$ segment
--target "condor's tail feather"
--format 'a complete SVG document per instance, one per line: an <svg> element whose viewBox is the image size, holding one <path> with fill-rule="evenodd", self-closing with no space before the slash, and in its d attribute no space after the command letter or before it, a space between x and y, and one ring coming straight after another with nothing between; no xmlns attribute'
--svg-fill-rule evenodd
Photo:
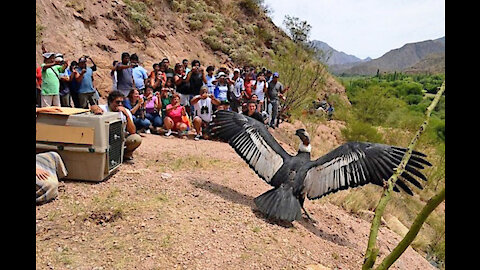
<svg viewBox="0 0 480 270"><path fill-rule="evenodd" d="M280 187L270 190L266 192L254 199L254 201L259 210L267 216L267 218L273 218L281 220L285 220L291 222L295 220L300 220L302 216L301 211L301 206L299 200L294 196L292 187L287 185L281 185Z"/></svg>

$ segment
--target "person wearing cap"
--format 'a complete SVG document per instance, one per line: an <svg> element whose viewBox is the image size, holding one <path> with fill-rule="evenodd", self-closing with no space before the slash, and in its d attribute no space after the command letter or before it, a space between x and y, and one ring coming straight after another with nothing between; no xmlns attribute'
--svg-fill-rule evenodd
<svg viewBox="0 0 480 270"><path fill-rule="evenodd" d="M227 82L227 75L223 72L219 72L217 76L217 82L214 91L214 97L220 101L221 102L228 101L228 93L230 90L229 84Z"/></svg>
<svg viewBox="0 0 480 270"><path fill-rule="evenodd" d="M93 72L97 70L96 65L90 57L86 56L81 56L78 61L78 65L76 68L77 73L75 75L75 79L78 84L78 90L77 88L78 98L78 107L88 109L90 105L94 105L98 104L94 96L96 94L96 90L93 85ZM93 65L90 67L87 66L88 59L90 59Z"/></svg>
<svg viewBox="0 0 480 270"><path fill-rule="evenodd" d="M218 106L222 103L214 97L213 94L208 94L208 87L205 85L203 85L200 90L199 94L191 99L190 103L193 107L193 113L194 117L193 121L193 125L196 132L195 140L199 140L201 138L208 139L208 136L206 130L209 124L212 120L213 108L212 104Z"/></svg>
<svg viewBox="0 0 480 270"><path fill-rule="evenodd" d="M279 97L281 97L285 91L283 84L281 84L278 80L279 76L279 72L275 72L272 77L272 81L270 82L268 86L267 95L269 102L271 106L270 122L269 125L270 127L275 128L275 121L277 120L276 126L278 127L278 121L277 117L278 115L279 101Z"/></svg>
<svg viewBox="0 0 480 270"><path fill-rule="evenodd" d="M42 76L41 91L41 107L54 106L61 106L59 93L60 87L60 74L64 72L68 65L68 62L63 62L60 66L61 61L59 58L57 63L55 60L55 53L43 53L44 63L41 64L42 71L41 72Z"/></svg>
<svg viewBox="0 0 480 270"><path fill-rule="evenodd" d="M233 76L231 80L233 85L231 93L230 104L232 111L237 112L242 109L241 108L241 99L243 95L244 97L245 87L244 81L241 77L240 75L240 71L237 67L234 70Z"/></svg>

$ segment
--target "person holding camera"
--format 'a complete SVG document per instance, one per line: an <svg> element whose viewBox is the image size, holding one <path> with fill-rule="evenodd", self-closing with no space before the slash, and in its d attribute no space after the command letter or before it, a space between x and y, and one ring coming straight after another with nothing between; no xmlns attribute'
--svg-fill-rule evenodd
<svg viewBox="0 0 480 270"><path fill-rule="evenodd" d="M63 58L56 61L55 53L43 53L44 63L41 64L42 83L41 84L41 92L40 96L41 100L41 107L56 106L61 106L59 93L60 87L60 74L63 73L68 66L68 63L64 61L62 63Z"/></svg>
<svg viewBox="0 0 480 270"><path fill-rule="evenodd" d="M77 89L79 106L81 108L89 109L89 105L95 105L99 103L94 96L96 94L96 90L93 85L93 72L97 70L96 66L92 59L88 56L84 55L84 56L80 57L78 61L78 65L76 68L77 73L75 75L75 79L78 84L78 91ZM89 59L92 63L91 67L86 66Z"/></svg>
<svg viewBox="0 0 480 270"><path fill-rule="evenodd" d="M180 104L180 96L176 93L174 93L171 100L171 104L166 105L166 115L164 121L164 127L167 131L164 136L170 136L172 131L177 131L180 138L184 138L184 134L186 133L189 126L187 110L186 112L185 107Z"/></svg>
<svg viewBox="0 0 480 270"><path fill-rule="evenodd" d="M213 108L212 104L218 106L222 103L217 99L213 95L208 93L208 87L205 85L200 88L200 94L192 98L190 102L194 110L194 114L193 125L195 129L196 133L195 140L199 140L201 138L208 139L208 132L204 132L206 128L208 128L209 124L212 120Z"/></svg>
<svg viewBox="0 0 480 270"><path fill-rule="evenodd" d="M153 89L148 85L144 93L141 97L144 101L145 105L144 104L145 110L145 118L149 120L151 124L150 128L154 133L158 133L158 129L163 126L163 120L160 114L162 109L162 105L160 96L160 92L153 93Z"/></svg>
<svg viewBox="0 0 480 270"><path fill-rule="evenodd" d="M132 89L134 88L133 73L133 67L136 66L132 63L130 63L130 55L128 52L124 52L121 56L121 62L117 63L115 69L117 72L117 90L121 92L124 96L127 96Z"/></svg>
<svg viewBox="0 0 480 270"><path fill-rule="evenodd" d="M262 72L259 72L255 82L253 93L257 95L259 103L259 107L258 105L257 110L259 112L263 110L264 110L265 94L266 93L268 88L268 84L264 75Z"/></svg>
<svg viewBox="0 0 480 270"><path fill-rule="evenodd" d="M133 121L138 132L139 133L143 131L148 130L151 124L150 120L146 119L145 114L145 104L144 100L140 95L138 89L132 89L129 94L124 100L123 105L125 108L129 109L133 117Z"/></svg>

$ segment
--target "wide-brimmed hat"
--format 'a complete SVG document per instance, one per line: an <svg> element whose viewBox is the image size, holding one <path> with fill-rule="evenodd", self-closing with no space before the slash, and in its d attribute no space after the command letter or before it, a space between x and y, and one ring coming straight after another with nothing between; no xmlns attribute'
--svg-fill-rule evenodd
<svg viewBox="0 0 480 270"><path fill-rule="evenodd" d="M222 77L226 77L226 74L223 72L219 72L217 76L218 78Z"/></svg>

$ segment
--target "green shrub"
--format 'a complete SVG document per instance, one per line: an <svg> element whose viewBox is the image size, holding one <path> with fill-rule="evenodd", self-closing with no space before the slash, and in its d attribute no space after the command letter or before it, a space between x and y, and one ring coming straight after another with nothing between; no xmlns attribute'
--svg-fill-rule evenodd
<svg viewBox="0 0 480 270"><path fill-rule="evenodd" d="M140 31L137 35L141 35L141 32L147 32L151 30L152 28L152 22L150 18L146 13L148 9L147 5L143 2L132 0L125 0L125 4L127 5L127 15L129 19L134 25L135 28L137 28L137 32Z"/></svg>
<svg viewBox="0 0 480 270"><path fill-rule="evenodd" d="M202 21L198 20L191 20L193 21L188 21L189 27L191 30L195 31L203 28L203 25Z"/></svg>
<svg viewBox="0 0 480 270"><path fill-rule="evenodd" d="M341 132L344 138L348 141L359 141L379 143L383 143L383 139L382 134L378 133L377 129L370 125L370 124L352 119L347 122L346 128L342 129Z"/></svg>
<svg viewBox="0 0 480 270"><path fill-rule="evenodd" d="M208 29L205 33L209 36L218 37L220 35L217 29L215 28L210 28L212 29Z"/></svg>
<svg viewBox="0 0 480 270"><path fill-rule="evenodd" d="M215 51L216 50L220 50L221 48L221 43L218 39L217 37L210 36L206 35L208 36L204 36L202 39L211 49Z"/></svg>

